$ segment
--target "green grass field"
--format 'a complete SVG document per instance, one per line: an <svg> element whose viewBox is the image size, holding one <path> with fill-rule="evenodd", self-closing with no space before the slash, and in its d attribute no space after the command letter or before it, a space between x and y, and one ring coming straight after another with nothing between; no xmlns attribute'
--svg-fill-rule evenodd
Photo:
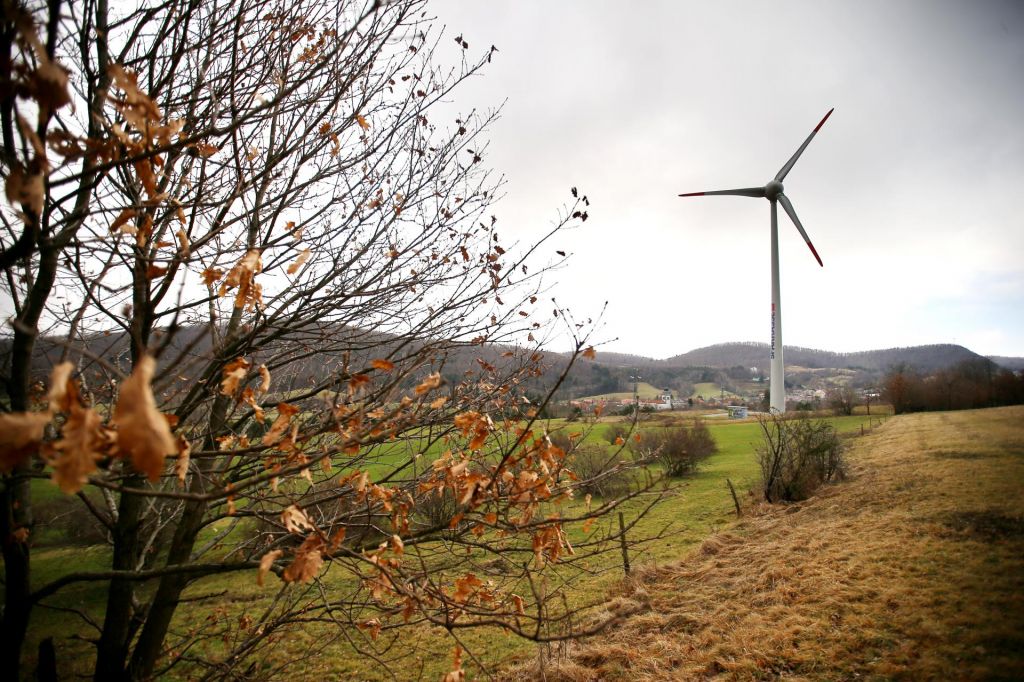
<svg viewBox="0 0 1024 682"><path fill-rule="evenodd" d="M614 401L632 400L634 396L633 390L625 391L588 396L579 400ZM645 382L639 382L637 386L637 393L640 399L649 400L659 397L662 393L661 389Z"/></svg>
<svg viewBox="0 0 1024 682"><path fill-rule="evenodd" d="M722 388L721 386L715 383L706 382L708 383L699 383L694 385L694 389L689 397L696 399L700 397L706 400L713 398L717 399L721 399L723 395L726 399L739 398L738 395Z"/></svg>
<svg viewBox="0 0 1024 682"><path fill-rule="evenodd" d="M629 535L633 540L667 531L663 538L642 547L630 557L634 567L657 565L677 560L703 539L734 521L734 508L725 480L730 479L741 495L758 481L758 467L753 453L760 438L756 421L730 422L708 422L719 450L691 477L675 481L675 488L668 499L642 519ZM338 628L311 624L280 642L282 658L293 655L303 661L289 668L289 676L302 680L324 676L388 680L388 676L338 637ZM255 613L277 594L278 585L256 586L254 571L202 579L189 589L188 595L223 593L231 596L215 609L209 606L178 609L173 629L178 633L206 628L215 614L218 622L240 618L246 613ZM58 661L63 675L88 674L93 647L85 640L98 634L91 627L61 610L36 608L30 628L31 648L44 637L54 636L58 646ZM108 551L105 546L74 548L41 546L33 554L33 582L37 587L68 571L70 565L76 570L99 570L109 564ZM535 655L536 645L494 630L476 630L458 634L464 646L489 667L501 667ZM598 556L588 568L591 576L574 575L569 605L604 601L622 580L621 559L617 550ZM418 627L402 634L402 641L420 648L418 663L427 679L437 679L450 665L451 640L436 628ZM62 590L50 603L59 608L73 608L100 623L106 594L104 583L85 583ZM590 425L556 420L544 424L549 429L578 430L588 428L586 442L607 444L604 433L612 425L609 421ZM871 421L867 416L853 416L833 420L840 431L852 433ZM381 452L381 472L391 459L407 458L415 449L412 444ZM325 588L343 589L348 578L335 572L324 577ZM640 424L640 430L657 428L674 419L692 416L662 416ZM634 521L640 501L625 506L626 522ZM207 651L215 651L222 645L208 640ZM302 652L322 650L316 657L302 657ZM423 461L426 466L433 458L428 452ZM578 542L578 531L571 537Z"/></svg>

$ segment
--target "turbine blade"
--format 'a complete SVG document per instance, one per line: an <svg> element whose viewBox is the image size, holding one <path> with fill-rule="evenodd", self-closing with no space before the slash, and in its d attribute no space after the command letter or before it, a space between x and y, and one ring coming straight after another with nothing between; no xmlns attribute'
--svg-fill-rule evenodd
<svg viewBox="0 0 1024 682"><path fill-rule="evenodd" d="M789 199L783 194L778 194L778 200L795 225L816 259L819 265L823 267L822 261L797 216L793 206Z"/></svg>
<svg viewBox="0 0 1024 682"><path fill-rule="evenodd" d="M832 107L826 114L812 132L786 164L782 168L775 177L775 181L782 182L793 167L801 155L814 137L824 124L834 110Z"/></svg>
<svg viewBox="0 0 1024 682"><path fill-rule="evenodd" d="M680 197L706 196L711 195L725 195L742 196L762 198L766 196L764 187L756 187L754 188L748 188L725 190L699 192L679 194Z"/></svg>

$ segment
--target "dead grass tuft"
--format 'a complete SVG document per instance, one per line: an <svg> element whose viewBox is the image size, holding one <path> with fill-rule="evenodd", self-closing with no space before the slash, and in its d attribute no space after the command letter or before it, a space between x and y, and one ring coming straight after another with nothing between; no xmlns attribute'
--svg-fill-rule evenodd
<svg viewBox="0 0 1024 682"><path fill-rule="evenodd" d="M741 521L704 541L687 559L675 565L641 569L624 587L611 612L638 611L598 638L570 648L566 657L541 669L537 663L517 669L515 679L571 680L762 679L1008 679L1024 670L1024 462L1019 448L1024 432L1024 407L966 412L906 415L890 420L883 428L855 442L849 454L851 478L798 505L752 507Z"/></svg>

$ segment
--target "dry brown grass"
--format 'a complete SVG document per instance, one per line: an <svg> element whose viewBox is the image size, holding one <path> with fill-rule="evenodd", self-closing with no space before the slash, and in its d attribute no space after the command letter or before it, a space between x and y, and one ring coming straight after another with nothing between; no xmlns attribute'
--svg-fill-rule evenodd
<svg viewBox="0 0 1024 682"><path fill-rule="evenodd" d="M510 671L510 677L556 681L735 679L1024 679L1024 407L963 412L901 416L872 434L855 440L849 456L852 477L801 504L761 509L707 541L680 564L642 571L621 592L608 610L643 607L612 632L573 648L558 660Z"/></svg>

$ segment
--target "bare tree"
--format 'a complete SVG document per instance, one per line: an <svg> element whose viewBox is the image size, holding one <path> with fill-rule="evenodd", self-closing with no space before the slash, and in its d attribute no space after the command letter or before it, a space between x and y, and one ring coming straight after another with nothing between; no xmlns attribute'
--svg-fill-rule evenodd
<svg viewBox="0 0 1024 682"><path fill-rule="evenodd" d="M829 389L826 399L829 406L837 416L848 416L853 414L853 410L857 403L857 392L853 387L847 384L843 384Z"/></svg>
<svg viewBox="0 0 1024 682"><path fill-rule="evenodd" d="M495 113L453 113L452 90L492 59L493 47L471 61L468 41L455 38L462 59L454 69L439 65L440 42L420 1L267 3L174 0L135 9L96 0L65 6L56 0L42 7L6 2L1 35L3 170L6 193L0 266L15 315L3 375L10 411L0 416L5 597L0 667L18 674L31 610L40 604L64 609L63 590L82 582L109 585L96 641L96 679L146 679L185 665L189 675L219 678L278 671L287 662L268 649L287 628L330 623L339 639L392 663L394 630L413 623L441 624L454 638L463 627L497 626L541 642L578 636L607 623L581 624L581 613L561 596L592 555L608 550L621 531L590 525L641 491L633 489L596 507L573 500L583 482L535 419L551 394L522 414L524 386L545 370L540 344L558 323L576 342L569 364L588 351L589 324L538 308L554 261L540 251L552 234L587 218L588 199L575 190L548 233L527 244L502 245L490 207L502 185L482 164L487 142L480 136ZM45 585L31 585L32 480L48 478L78 499L110 535L109 571L67 570ZM213 576L242 571L281 582L275 597L243 620L214 620L202 631L172 629L184 591ZM568 544L569 525L585 526L584 541ZM322 578L329 569L347 576L326 590ZM45 396L32 388L40 373L50 376ZM537 588L550 572L562 587ZM201 604L225 595L190 597Z"/></svg>

